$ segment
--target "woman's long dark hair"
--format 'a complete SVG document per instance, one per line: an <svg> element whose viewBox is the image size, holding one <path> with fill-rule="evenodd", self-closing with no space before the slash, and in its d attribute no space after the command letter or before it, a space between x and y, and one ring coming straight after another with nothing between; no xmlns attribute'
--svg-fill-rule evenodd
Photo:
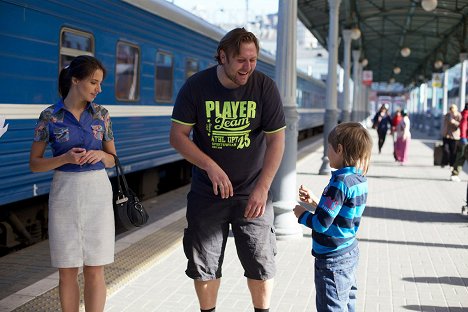
<svg viewBox="0 0 468 312"><path fill-rule="evenodd" d="M86 55L82 55L74 58L70 64L62 69L59 76L59 82L58 89L60 94L63 99L67 97L71 86L72 80L72 76L80 80L84 79L92 75L98 69L102 70L104 79L106 72L104 67L101 62L94 57Z"/></svg>

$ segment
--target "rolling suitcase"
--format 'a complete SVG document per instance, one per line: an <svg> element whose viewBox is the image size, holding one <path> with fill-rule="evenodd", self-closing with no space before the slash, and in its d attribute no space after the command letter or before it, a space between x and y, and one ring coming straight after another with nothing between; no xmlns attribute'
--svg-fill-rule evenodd
<svg viewBox="0 0 468 312"><path fill-rule="evenodd" d="M440 166L442 165L443 153L443 146L441 142L436 142L434 146L433 164L436 166Z"/></svg>

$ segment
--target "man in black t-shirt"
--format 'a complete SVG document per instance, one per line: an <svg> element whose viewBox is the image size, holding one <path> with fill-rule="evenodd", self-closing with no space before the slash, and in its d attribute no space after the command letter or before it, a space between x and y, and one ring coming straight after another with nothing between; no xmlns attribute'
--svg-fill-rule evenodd
<svg viewBox="0 0 468 312"><path fill-rule="evenodd" d="M185 229L183 243L188 262L186 274L194 280L201 311L215 311L217 295L222 274L221 269L230 225L234 236L238 255L245 272L255 311L269 311L270 300L275 272L276 243L273 225L274 214L269 189L281 161L284 149L285 130L285 120L280 96L274 81L262 73L255 70L259 49L257 38L243 28L236 28L225 35L219 43L216 57L218 65L195 74L188 79L179 92L173 111L170 137L171 145L189 161L194 164L191 189L188 195L187 212L188 227ZM189 136L193 131L193 141Z"/></svg>

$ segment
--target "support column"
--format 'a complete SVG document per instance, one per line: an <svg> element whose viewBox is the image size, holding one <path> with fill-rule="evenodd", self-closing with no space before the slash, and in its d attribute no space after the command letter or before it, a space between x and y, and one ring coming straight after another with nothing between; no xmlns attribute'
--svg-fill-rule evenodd
<svg viewBox="0 0 468 312"><path fill-rule="evenodd" d="M427 106L428 96L428 87L427 82L420 86L422 86L424 85L423 91L422 96L423 94L422 109L423 109L422 114L422 123L421 121L422 127L422 131L425 132L426 130L427 109L428 105Z"/></svg>
<svg viewBox="0 0 468 312"><path fill-rule="evenodd" d="M363 67L361 62L359 62L358 65L358 77L357 81L358 87L358 117L359 115L357 122L362 122L364 118L364 92L365 87L362 83L362 77Z"/></svg>
<svg viewBox="0 0 468 312"><path fill-rule="evenodd" d="M344 84L343 95L342 112L341 121L344 122L350 121L351 109L352 102L350 100L350 76L351 42L351 36L352 30L348 29L344 29L342 32L342 37L344 41Z"/></svg>
<svg viewBox="0 0 468 312"><path fill-rule="evenodd" d="M444 65L443 69L444 71L443 90L443 94L442 113L442 118L444 117L448 110L448 71L449 67L448 65Z"/></svg>
<svg viewBox="0 0 468 312"><path fill-rule="evenodd" d="M353 100L351 118L352 121L358 121L358 112L359 106L358 108L359 90L359 60L361 52L358 50L354 50L352 51L353 59L353 82L354 80L353 87Z"/></svg>
<svg viewBox="0 0 468 312"><path fill-rule="evenodd" d="M328 69L326 101L327 106L324 119L324 138L323 142L324 150L324 155L322 159L323 163L319 171L319 175L326 175L331 173L331 170L329 166L328 151L328 142L327 144L328 135L337 123L337 77L338 41L338 27L339 7L342 0L328 0L329 6L329 26L328 49L329 54L328 65Z"/></svg>
<svg viewBox="0 0 468 312"><path fill-rule="evenodd" d="M468 58L468 53L460 53L461 71L460 81L459 94L460 101L459 105L459 109L461 112L464 108L466 99L465 100L466 90L466 83L467 79L466 74L466 61Z"/></svg>
<svg viewBox="0 0 468 312"><path fill-rule="evenodd" d="M429 136L433 136L435 133L435 128L436 118L435 114L437 98L437 88L434 83L434 81L430 81L432 82L432 91L431 110L431 118L432 119L428 120L429 124L429 128L428 133Z"/></svg>
<svg viewBox="0 0 468 312"><path fill-rule="evenodd" d="M363 113L363 120L364 126L366 126L367 120L367 119L370 115L369 100L369 91L370 87L366 85L363 84L363 107L364 108Z"/></svg>
<svg viewBox="0 0 468 312"><path fill-rule="evenodd" d="M302 237L302 230L298 223L292 211L297 203L296 170L298 129L297 125L299 116L296 107L296 31L297 1L283 1L279 0L278 15L277 49L276 56L276 71L275 73L276 81L283 103L287 127L286 128L285 152L279 169L272 184L271 188L275 218L274 223L277 239L285 240Z"/></svg>

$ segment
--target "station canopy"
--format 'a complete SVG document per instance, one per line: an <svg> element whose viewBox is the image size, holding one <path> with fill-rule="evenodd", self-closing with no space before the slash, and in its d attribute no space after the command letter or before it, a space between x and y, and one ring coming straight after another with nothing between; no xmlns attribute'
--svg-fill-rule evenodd
<svg viewBox="0 0 468 312"><path fill-rule="evenodd" d="M343 29L359 28L361 34L360 38L352 41L352 49L361 50L361 61L367 58L367 66L363 69L373 71L373 82L390 83L394 81L406 87L417 85L432 78L432 72L442 72L444 65L451 67L460 62L460 53L467 52L468 46L467 30L468 24L468 0L341 0L339 11L339 38ZM313 34L324 48L328 49L329 15L329 5L328 0L298 0L298 17L301 21ZM343 66L343 49L344 41L340 40L338 51L339 63ZM408 56L404 57L401 53L410 52ZM435 5L435 9L429 10Z"/></svg>

